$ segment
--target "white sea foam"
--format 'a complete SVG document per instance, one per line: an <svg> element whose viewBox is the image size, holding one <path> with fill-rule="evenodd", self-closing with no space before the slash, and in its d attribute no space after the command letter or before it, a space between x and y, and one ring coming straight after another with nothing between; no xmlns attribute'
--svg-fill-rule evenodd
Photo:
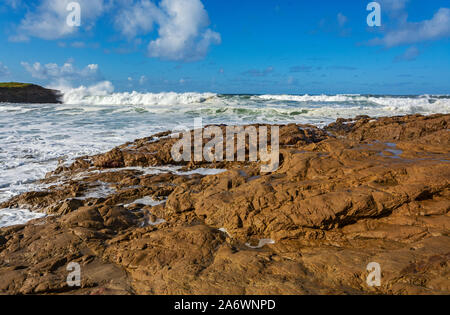
<svg viewBox="0 0 450 315"><path fill-rule="evenodd" d="M129 204L126 204L125 207L128 207L133 204L140 204L148 206L154 206L162 204L166 202L165 200L161 201L155 200L152 198L148 196L143 197L134 201Z"/></svg>
<svg viewBox="0 0 450 315"><path fill-rule="evenodd" d="M379 111L371 116L377 116L393 114L410 114L421 113L425 114L440 113L448 113L450 110L450 97L424 95L415 97L374 96L354 95L343 94L341 95L262 95L253 97L254 100L279 101L285 101L303 103L319 103L321 109L332 109L338 107L344 103L350 109L359 110L353 105L360 105L365 107L358 109L363 111L368 109L370 112ZM327 102L335 106L326 106ZM372 109L366 108L369 106L376 107Z"/></svg>
<svg viewBox="0 0 450 315"><path fill-rule="evenodd" d="M131 167L115 168L100 170L90 170L77 174L73 179L79 180L87 177L90 175L97 173L106 173L128 171L135 171L140 172L144 175L151 175L166 174L170 173L175 175L186 176L192 175L196 174L205 176L216 175L226 172L228 170L224 169L200 168L194 170L186 171L179 171L184 167L180 166L176 166L169 165L165 166L151 167Z"/></svg>
<svg viewBox="0 0 450 315"><path fill-rule="evenodd" d="M161 225L160 224L166 223L166 220L158 218L158 219L155 220L157 221L151 222L149 219L146 223L151 226Z"/></svg>
<svg viewBox="0 0 450 315"><path fill-rule="evenodd" d="M94 199L101 198L105 198L117 192L116 191L116 190L110 187L109 184L102 182L96 182L94 187L89 188L87 192L82 196L80 197L76 197L76 199L82 200L86 200L92 198L96 198Z"/></svg>
<svg viewBox="0 0 450 315"><path fill-rule="evenodd" d="M203 168L199 168L191 171L182 172L178 171L173 172L174 174L179 175L192 175L197 174L207 176L212 175L216 175L221 174L227 171L226 169L219 169Z"/></svg>
<svg viewBox="0 0 450 315"><path fill-rule="evenodd" d="M145 106L164 105L184 105L196 103L201 103L216 96L214 93L176 93L172 92L166 93L140 93L135 91L122 93L112 93L114 89L110 82L107 81L91 87L86 87L82 86L78 88L64 90L64 95L63 100L65 104L78 105L141 105Z"/></svg>
<svg viewBox="0 0 450 315"><path fill-rule="evenodd" d="M44 218L46 214L34 212L28 210L22 209L11 209L0 209L0 228L16 225L24 224L34 219Z"/></svg>

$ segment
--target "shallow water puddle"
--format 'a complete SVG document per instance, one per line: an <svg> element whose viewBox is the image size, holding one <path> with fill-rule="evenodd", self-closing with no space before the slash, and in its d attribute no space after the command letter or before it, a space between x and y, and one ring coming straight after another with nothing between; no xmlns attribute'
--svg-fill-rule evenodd
<svg viewBox="0 0 450 315"><path fill-rule="evenodd" d="M151 207L163 204L168 200L166 199L160 201L156 200L148 196L144 197L136 200L128 204L125 204L124 207L127 208L134 204L138 204L146 206L151 206ZM155 226L166 222L166 220L158 218L157 218L151 214L147 217L147 214L145 220L142 222L141 227L151 226ZM151 218L153 217L155 218L152 222ZM143 210L139 210L137 211L141 211Z"/></svg>
<svg viewBox="0 0 450 315"><path fill-rule="evenodd" d="M259 249L265 246L266 245L271 244L275 244L275 241L271 239L261 239L260 241L259 239L259 244L257 246L253 246L249 243L246 243L245 245L250 248L255 249Z"/></svg>
<svg viewBox="0 0 450 315"><path fill-rule="evenodd" d="M174 172L174 174L179 175L190 175L197 174L206 176L211 175L216 175L221 174L227 171L226 169L217 169L203 168L199 168L194 170L185 172Z"/></svg>
<svg viewBox="0 0 450 315"><path fill-rule="evenodd" d="M258 176L254 176L247 179L247 183L258 179L262 177L259 175Z"/></svg>
<svg viewBox="0 0 450 315"><path fill-rule="evenodd" d="M395 149L397 148L397 144L395 143L386 143L384 144L390 148L390 149L383 150L390 153L394 155L392 156L387 155L382 152L381 153L380 152L381 156L395 159L400 159L400 155L403 154L403 150Z"/></svg>
<svg viewBox="0 0 450 315"><path fill-rule="evenodd" d="M150 225L150 226L154 226L159 225L167 222L165 221L167 220L161 219L157 219L156 221L152 222L150 220L146 220L146 225L145 223L143 227Z"/></svg>
<svg viewBox="0 0 450 315"><path fill-rule="evenodd" d="M391 158L401 158L399 157L403 152L402 150L388 149L386 150L384 150L391 153L395 156L391 156Z"/></svg>
<svg viewBox="0 0 450 315"><path fill-rule="evenodd" d="M87 192L86 192L83 196L79 197L74 198L80 200L94 199L105 198L112 194L116 193L116 190L110 187L109 184L102 182L98 182L98 185L89 188Z"/></svg>

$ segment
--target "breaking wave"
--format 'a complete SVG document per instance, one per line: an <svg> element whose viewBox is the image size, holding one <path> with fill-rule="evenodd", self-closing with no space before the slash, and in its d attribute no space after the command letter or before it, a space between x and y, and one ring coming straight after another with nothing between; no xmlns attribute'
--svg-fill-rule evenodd
<svg viewBox="0 0 450 315"><path fill-rule="evenodd" d="M63 101L65 104L76 105L135 105L139 106L166 105L184 105L196 103L201 103L217 95L213 93L176 93L172 92L164 93L140 93L135 91L131 92L117 93L113 93L114 88L110 82L106 81L90 87L82 86L78 88L63 90L64 94Z"/></svg>
<svg viewBox="0 0 450 315"><path fill-rule="evenodd" d="M375 115L373 116L387 115L446 113L450 112L450 96L435 96L431 95L413 96L392 96L348 94L328 95L224 95L213 93L177 93L173 92L157 93L140 93L135 91L131 92L114 93L114 88L110 82L106 81L93 86L68 89L63 90L64 94L63 103L68 105L119 106L137 106L148 109L154 106L168 106L172 108L178 107L182 110L193 109L201 107L207 111L223 114L232 112L236 114L243 114L263 115L272 113L277 112L283 115L292 116L310 114L315 112L323 117L323 110L334 112L339 108L338 114L345 115L350 111L363 111L363 113L352 113L356 115L361 114ZM329 118L337 118L334 114Z"/></svg>

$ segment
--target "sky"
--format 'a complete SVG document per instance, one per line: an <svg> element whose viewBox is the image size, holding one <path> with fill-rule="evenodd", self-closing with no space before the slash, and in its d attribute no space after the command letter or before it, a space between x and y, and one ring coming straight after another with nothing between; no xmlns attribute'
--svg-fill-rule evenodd
<svg viewBox="0 0 450 315"><path fill-rule="evenodd" d="M208 92L232 94L334 94L342 93L363 94L450 94L450 0L378 0L382 25L368 26L368 14L374 15L378 11L368 10L369 0L225 0L0 0L0 81L32 82L49 87L62 88L84 86L108 92L136 91L141 92Z"/></svg>

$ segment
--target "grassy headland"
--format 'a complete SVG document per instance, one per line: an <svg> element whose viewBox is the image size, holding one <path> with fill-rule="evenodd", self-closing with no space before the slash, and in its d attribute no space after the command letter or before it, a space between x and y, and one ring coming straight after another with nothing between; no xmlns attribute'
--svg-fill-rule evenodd
<svg viewBox="0 0 450 315"><path fill-rule="evenodd" d="M25 83L11 82L7 82L1 83L0 81L0 88L19 88L31 86L33 84Z"/></svg>
<svg viewBox="0 0 450 315"><path fill-rule="evenodd" d="M0 102L11 103L60 103L61 93L58 91L49 89L33 84L28 83L10 82L0 83Z"/></svg>

